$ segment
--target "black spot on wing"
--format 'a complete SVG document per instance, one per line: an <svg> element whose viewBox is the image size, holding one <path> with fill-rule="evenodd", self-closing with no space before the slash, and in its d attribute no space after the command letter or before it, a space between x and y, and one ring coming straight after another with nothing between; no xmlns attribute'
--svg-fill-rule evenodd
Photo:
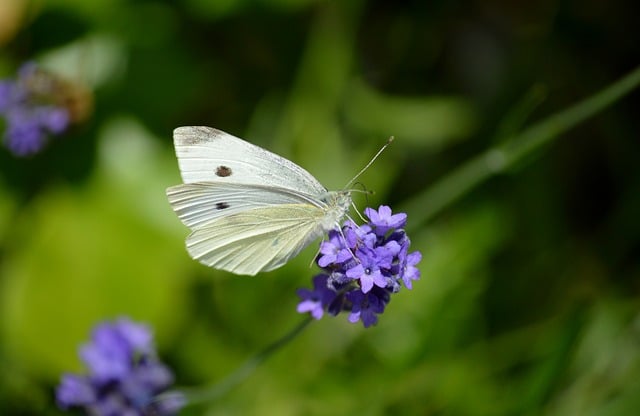
<svg viewBox="0 0 640 416"><path fill-rule="evenodd" d="M225 209L230 207L230 205L228 203L224 202L219 202L215 204L217 210L220 210Z"/></svg>
<svg viewBox="0 0 640 416"><path fill-rule="evenodd" d="M230 167L222 165L221 165L216 168L215 174L220 177L227 177L231 175L232 174L232 170Z"/></svg>

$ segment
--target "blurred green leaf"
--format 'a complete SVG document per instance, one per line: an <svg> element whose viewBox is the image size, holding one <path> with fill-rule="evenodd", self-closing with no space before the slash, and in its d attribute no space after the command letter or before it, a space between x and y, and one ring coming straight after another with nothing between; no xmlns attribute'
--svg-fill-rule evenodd
<svg viewBox="0 0 640 416"><path fill-rule="evenodd" d="M469 137L474 131L476 127L476 113L469 101L461 97L412 97L390 96L376 91L361 80L354 80L347 92L347 99L345 105L346 118L353 126L366 134L381 137L395 136L403 141L422 147L440 147Z"/></svg>
<svg viewBox="0 0 640 416"><path fill-rule="evenodd" d="M184 317L185 286L191 261L185 255L181 231L164 197L164 190L171 176L178 176L170 158L132 121L115 121L103 134L103 161L89 186L82 190L60 185L39 196L27 209L21 210L12 227L13 244L2 265L2 328L8 355L32 370L54 377L65 369L78 368L77 344L88 337L88 331L97 321L123 315L153 323L163 341Z"/></svg>
<svg viewBox="0 0 640 416"><path fill-rule="evenodd" d="M86 85L92 88L96 88L123 75L126 63L126 55L123 44L117 39L107 34L93 34L84 38L56 49L51 50L42 55L39 60L42 66L63 77Z"/></svg>

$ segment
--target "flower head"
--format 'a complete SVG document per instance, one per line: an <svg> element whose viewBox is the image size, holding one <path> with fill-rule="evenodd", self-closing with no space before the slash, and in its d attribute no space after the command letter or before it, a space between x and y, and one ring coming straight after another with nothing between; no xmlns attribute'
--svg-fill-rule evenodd
<svg viewBox="0 0 640 416"><path fill-rule="evenodd" d="M320 319L326 310L330 315L336 315L342 311L350 311L349 322L361 321L365 327L374 325L390 300L390 295L398 292L403 284L407 289L412 289L412 281L419 279L420 273L416 266L422 258L419 251L409 253L410 240L402 228L406 223L407 216L403 213L393 214L389 206L380 206L378 210L367 208L365 213L369 219L369 223L359 226L351 221L346 221L340 230L330 230L328 241L322 242L317 262L324 272L313 279L314 290L300 289L298 293L302 300L298 305L297 312L304 313L308 312L316 319Z"/></svg>
<svg viewBox="0 0 640 416"><path fill-rule="evenodd" d="M102 323L94 329L91 341L83 346L80 351L81 358L89 370L89 375L64 374L56 393L58 404L62 409L83 408L88 414L104 416L154 414L159 416L175 414L184 403L180 396L174 395L168 400L157 400L157 396L168 388L173 383L173 376L170 370L157 359L151 333L147 327L123 318L113 322Z"/></svg>
<svg viewBox="0 0 640 416"><path fill-rule="evenodd" d="M60 101L61 90L56 87L62 84L51 74L40 69L34 63L29 63L22 66L18 72L18 80L0 80L0 115L5 119L4 144L13 153L17 156L26 156L36 153L42 149L51 135L58 135L66 130L70 122L70 113Z"/></svg>

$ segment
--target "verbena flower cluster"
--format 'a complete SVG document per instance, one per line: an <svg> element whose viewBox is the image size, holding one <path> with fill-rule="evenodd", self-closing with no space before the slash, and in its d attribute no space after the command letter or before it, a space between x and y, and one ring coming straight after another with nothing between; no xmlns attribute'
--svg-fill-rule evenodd
<svg viewBox="0 0 640 416"><path fill-rule="evenodd" d="M389 206L380 206L378 210L370 208L365 209L365 214L369 220L367 224L360 226L351 221L345 222L341 230L330 230L328 240L321 243L320 252L315 262L324 270L313 278L313 289L299 289L298 294L302 300L297 307L299 313L309 313L316 319L320 319L325 312L335 316L342 311L350 311L349 321L354 323L360 320L366 328L377 323L378 315L382 313L389 302L391 294L398 292L403 284L408 289L412 289L412 281L419 279L420 273L416 266L421 259L421 253L417 251L409 253L410 241L404 230L407 216L403 213L393 214Z"/></svg>
<svg viewBox="0 0 640 416"><path fill-rule="evenodd" d="M156 358L152 335L146 326L122 318L114 322L106 322L99 325L93 330L91 341L80 348L80 356L90 372L86 375L64 374L56 392L58 405L63 409L80 408L90 415L103 416L117 416L128 415L132 416L153 415L162 416L175 414L185 404L179 394L167 395L167 399L159 400L158 395L166 390L173 382L172 372Z"/></svg>
<svg viewBox="0 0 640 416"><path fill-rule="evenodd" d="M43 88L48 74L41 70L34 63L28 63L19 68L17 80L0 80L0 115L5 119L4 144L15 156L27 156L38 152L46 143L50 135L56 135L66 131L70 121L70 115L67 109L55 103L55 92L50 88Z"/></svg>

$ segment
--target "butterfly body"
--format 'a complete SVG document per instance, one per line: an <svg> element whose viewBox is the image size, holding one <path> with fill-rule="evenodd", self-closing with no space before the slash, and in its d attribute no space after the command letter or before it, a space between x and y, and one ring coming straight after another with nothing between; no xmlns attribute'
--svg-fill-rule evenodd
<svg viewBox="0 0 640 416"><path fill-rule="evenodd" d="M351 203L349 191L329 191L304 169L289 160L219 130L207 127L179 127L174 132L174 143L184 184L168 188L167 194L172 207L184 224L193 230L185 242L190 255L205 265L239 274L252 275L280 267L329 229L339 226Z"/></svg>

